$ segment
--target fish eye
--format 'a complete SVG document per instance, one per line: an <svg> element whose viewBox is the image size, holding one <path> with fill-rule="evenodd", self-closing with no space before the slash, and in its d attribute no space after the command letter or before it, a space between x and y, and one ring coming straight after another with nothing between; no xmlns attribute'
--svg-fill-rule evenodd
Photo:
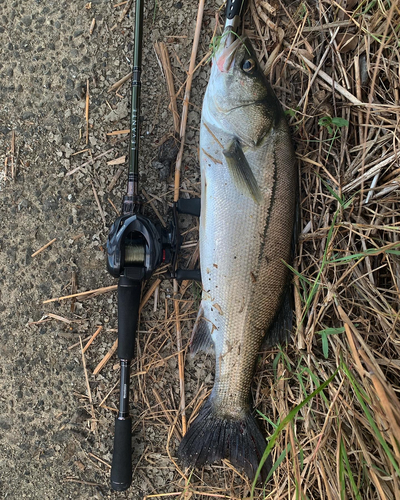
<svg viewBox="0 0 400 500"><path fill-rule="evenodd" d="M243 71L247 72L248 73L252 72L256 65L255 61L252 59L246 59L243 64L242 67Z"/></svg>

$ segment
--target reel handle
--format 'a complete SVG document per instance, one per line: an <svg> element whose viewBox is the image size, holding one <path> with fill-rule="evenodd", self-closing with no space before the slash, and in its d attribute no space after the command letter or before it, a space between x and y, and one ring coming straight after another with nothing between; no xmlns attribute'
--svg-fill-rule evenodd
<svg viewBox="0 0 400 500"><path fill-rule="evenodd" d="M177 269L174 276L177 281L188 280L197 281L201 282L201 273L200 269L195 269L191 270L185 269Z"/></svg>

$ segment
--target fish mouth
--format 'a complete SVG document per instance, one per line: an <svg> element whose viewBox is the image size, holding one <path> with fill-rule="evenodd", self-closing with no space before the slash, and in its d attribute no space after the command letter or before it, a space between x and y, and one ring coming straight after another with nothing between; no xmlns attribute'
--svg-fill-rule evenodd
<svg viewBox="0 0 400 500"><path fill-rule="evenodd" d="M245 101L235 106L233 106L228 109L222 107L219 103L220 102L215 102L215 106L217 110L218 111L223 113L227 115L235 110L247 107L258 104L265 104L266 100L265 98L260 98L262 99Z"/></svg>
<svg viewBox="0 0 400 500"><path fill-rule="evenodd" d="M224 43L224 47L217 60L216 61L217 66L221 73L228 73L232 67L234 62L237 49L243 42L242 38L237 38L232 41L230 40L232 33L228 32L225 37Z"/></svg>

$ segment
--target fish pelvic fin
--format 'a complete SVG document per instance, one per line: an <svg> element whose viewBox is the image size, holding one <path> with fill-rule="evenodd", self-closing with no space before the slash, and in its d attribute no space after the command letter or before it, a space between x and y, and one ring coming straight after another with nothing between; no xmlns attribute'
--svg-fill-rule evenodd
<svg viewBox="0 0 400 500"><path fill-rule="evenodd" d="M254 417L249 410L241 419L223 415L218 412L209 398L202 407L198 415L183 438L178 449L178 457L184 467L199 467L205 464L211 464L222 459L227 458L233 466L245 472L250 480L254 479L258 466L266 447L266 441L262 434ZM264 464L259 477L262 481L266 480L272 464L270 455Z"/></svg>
<svg viewBox="0 0 400 500"><path fill-rule="evenodd" d="M261 203L262 199L262 194L255 177L248 162L238 139L236 138L229 142L228 147L222 151L226 159L228 167L232 175L234 181L238 189L244 193L251 196L256 203Z"/></svg>
<svg viewBox="0 0 400 500"><path fill-rule="evenodd" d="M213 346L213 342L211 334L212 330L212 324L205 318L203 305L201 303L199 310L194 326L192 333L190 344L190 354L195 355L198 351L210 352Z"/></svg>

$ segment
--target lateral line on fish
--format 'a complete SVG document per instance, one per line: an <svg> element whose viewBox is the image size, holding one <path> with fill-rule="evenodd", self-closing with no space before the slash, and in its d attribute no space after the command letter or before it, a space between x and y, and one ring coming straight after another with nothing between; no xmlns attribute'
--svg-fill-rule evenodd
<svg viewBox="0 0 400 500"><path fill-rule="evenodd" d="M221 143L214 134L205 122L203 122L204 125L207 130L214 139L222 149L224 149L223 145Z"/></svg>
<svg viewBox="0 0 400 500"><path fill-rule="evenodd" d="M273 173L273 181L271 189L271 196L264 228L262 240L263 243L261 244L258 259L258 268L260 268L266 242L267 234L269 227L270 220L272 213L275 200L276 191L278 179L277 176L277 159L275 149L273 152L274 163L273 161L274 166Z"/></svg>
<svg viewBox="0 0 400 500"><path fill-rule="evenodd" d="M209 154L203 149L205 148L202 148L203 153L213 161L217 163L218 164L222 164L220 165L224 164L220 160L216 159Z"/></svg>

